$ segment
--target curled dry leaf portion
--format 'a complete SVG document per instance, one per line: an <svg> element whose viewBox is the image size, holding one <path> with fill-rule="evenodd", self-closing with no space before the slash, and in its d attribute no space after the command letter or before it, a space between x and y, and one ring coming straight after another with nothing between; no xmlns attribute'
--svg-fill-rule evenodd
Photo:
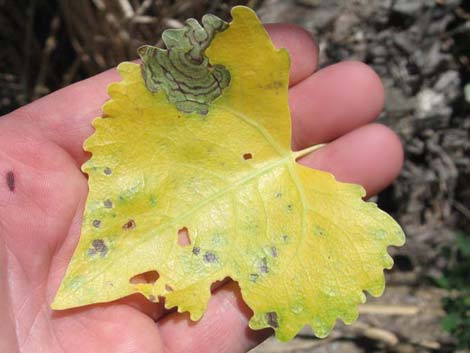
<svg viewBox="0 0 470 353"><path fill-rule="evenodd" d="M166 30L161 37L167 49L162 49L148 45L141 47L138 51L143 63L143 75L147 88L153 92L164 91L169 101L176 105L178 110L187 113L195 113L207 115L211 102L221 95L223 91L230 83L230 72L221 65L210 65L208 59L204 54L216 34L227 29L228 24L214 15L205 15L202 19L202 26L194 19L188 19L183 28Z"/></svg>

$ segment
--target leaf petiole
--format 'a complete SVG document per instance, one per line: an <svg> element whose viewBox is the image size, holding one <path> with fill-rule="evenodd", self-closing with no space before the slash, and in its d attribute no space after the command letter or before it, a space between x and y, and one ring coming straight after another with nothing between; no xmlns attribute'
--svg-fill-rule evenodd
<svg viewBox="0 0 470 353"><path fill-rule="evenodd" d="M316 144L318 145L311 146L305 149L297 151L293 151L292 154L294 158L294 160L296 160L310 153L322 148L328 144Z"/></svg>

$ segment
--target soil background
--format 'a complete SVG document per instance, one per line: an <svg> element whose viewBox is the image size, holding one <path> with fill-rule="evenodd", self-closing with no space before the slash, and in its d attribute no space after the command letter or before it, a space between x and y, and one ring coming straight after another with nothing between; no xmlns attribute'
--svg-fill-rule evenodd
<svg viewBox="0 0 470 353"><path fill-rule="evenodd" d="M339 323L328 339L318 340L307 327L291 343L281 344L272 338L251 352L258 353L291 352L337 352L348 353L371 352L470 352L470 304L452 310L462 319L459 329L449 334L449 324L443 324L449 314L448 299L461 295L461 289L445 285L442 280L456 264L463 263L461 253L470 243L470 3L458 0L264 0L254 1L96 0L0 0L0 116L50 92L114 66L122 61L136 58L136 48L143 44L161 44L158 39L165 28L178 28L187 17L199 18L206 13L212 13L229 20L229 8L239 4L254 7L264 22L286 22L299 24L312 33L320 48L320 67L344 60L360 60L372 66L383 79L387 97L385 110L378 120L394 129L401 137L406 153L405 167L396 182L375 198L381 208L392 214L404 228L407 235L407 244L401 249L392 249L396 267L386 275L388 286L383 297L377 299L371 298L362 307L360 320L350 327ZM458 272L462 283L470 285L470 265Z"/></svg>

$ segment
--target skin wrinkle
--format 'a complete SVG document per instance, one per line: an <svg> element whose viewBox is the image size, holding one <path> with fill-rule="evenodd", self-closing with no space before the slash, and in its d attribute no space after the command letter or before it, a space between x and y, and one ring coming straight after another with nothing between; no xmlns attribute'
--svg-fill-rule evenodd
<svg viewBox="0 0 470 353"><path fill-rule="evenodd" d="M49 333L53 340L58 344L60 349L62 353L67 353L67 352L61 341L58 337L54 329L51 321L48 321L47 328L48 326Z"/></svg>
<svg viewBox="0 0 470 353"><path fill-rule="evenodd" d="M41 307L37 310L31 323L25 332L24 337L20 337L21 331L24 331L24 327L20 330L21 325L19 323L22 316L23 309L25 309L27 304L30 299L35 299L39 298L35 294L35 292L39 291L39 297L45 297L43 293L41 296L41 291L38 290L42 287L44 287L44 283L42 283L30 292L29 290L30 295L25 298L23 302L18 309L12 309L17 313L13 316L16 318L15 321L17 340L19 343L19 349L21 350L28 340L32 335L31 332L33 332L35 323L39 316L42 310ZM21 266L21 263L13 252L9 249L7 245L6 246L7 252L13 256ZM22 268L23 273L27 272Z"/></svg>
<svg viewBox="0 0 470 353"><path fill-rule="evenodd" d="M19 308L15 310L17 312L16 316L20 317L23 315L23 311L26 307L28 303L31 299L35 299L38 297L34 294L37 292L43 287L44 287L44 283L41 283L33 289L29 291L29 296L26 296L22 303L20 304ZM42 296L40 292L39 291L39 295Z"/></svg>
<svg viewBox="0 0 470 353"><path fill-rule="evenodd" d="M23 347L27 345L31 338L32 340L34 335L33 333L32 333L36 323L39 318L42 311L42 309L39 309L34 316L33 320L28 330L28 333L25 338L20 344L20 351L22 351Z"/></svg>
<svg viewBox="0 0 470 353"><path fill-rule="evenodd" d="M18 339L19 341L18 332L15 328L19 326L15 316L10 303L12 303L12 297L13 297L11 289L11 283L7 274L5 272L6 282L5 280L6 287L2 294L6 296L6 307L4 308L6 311L6 315L5 315L7 319L3 319L3 324L10 322L14 322L15 331L14 334L13 344L19 353ZM5 251L3 254L5 254L3 264L1 264L4 269L8 269L9 257L8 252L9 252L4 239L0 239L0 246L2 246ZM10 341L11 336L7 337ZM0 248L0 254L2 254L2 251ZM0 222L0 230L2 226ZM0 278L3 277L3 274Z"/></svg>

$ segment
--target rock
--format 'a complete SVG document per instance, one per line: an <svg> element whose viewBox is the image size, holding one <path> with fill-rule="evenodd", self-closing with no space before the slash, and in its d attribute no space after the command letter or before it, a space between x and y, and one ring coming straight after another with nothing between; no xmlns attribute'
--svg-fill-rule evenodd
<svg viewBox="0 0 470 353"><path fill-rule="evenodd" d="M412 17L418 16L420 11L422 7L422 3L421 1L413 0L412 1L408 0L397 0L393 6L393 10L402 14L409 16L414 16Z"/></svg>
<svg viewBox="0 0 470 353"><path fill-rule="evenodd" d="M347 38L351 36L351 29L358 24L360 20L353 12L345 11L336 19L333 34L333 38L337 41L343 41L347 39Z"/></svg>
<svg viewBox="0 0 470 353"><path fill-rule="evenodd" d="M435 91L431 89L424 89L418 94L417 99L417 103L416 118L424 119L440 115L443 116L450 116L452 111L450 107L446 105L446 100L444 94Z"/></svg>
<svg viewBox="0 0 470 353"><path fill-rule="evenodd" d="M467 83L464 88L464 93L466 102L470 103L470 84L468 83Z"/></svg>
<svg viewBox="0 0 470 353"><path fill-rule="evenodd" d="M416 100L414 97L406 96L403 93L400 89L394 87L390 87L385 89L386 95L385 110L393 114L401 115L414 111L416 104Z"/></svg>
<svg viewBox="0 0 470 353"><path fill-rule="evenodd" d="M409 54L414 52L416 49L416 45L415 41L411 38L409 32L399 32L401 33L396 33L393 38L395 45L400 49L404 51Z"/></svg>
<svg viewBox="0 0 470 353"><path fill-rule="evenodd" d="M444 94L448 100L452 100L456 98L460 93L460 75L458 71L454 70L449 70L440 75L440 76L436 83L435 83L433 88L438 92Z"/></svg>

